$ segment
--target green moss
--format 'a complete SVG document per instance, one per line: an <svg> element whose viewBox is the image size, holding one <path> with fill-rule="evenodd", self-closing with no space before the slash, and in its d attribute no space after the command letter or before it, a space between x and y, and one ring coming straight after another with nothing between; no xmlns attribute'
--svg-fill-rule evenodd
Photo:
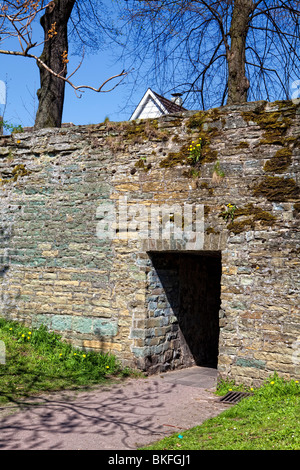
<svg viewBox="0 0 300 470"><path fill-rule="evenodd" d="M162 168L169 168L174 167L178 165L183 165L187 163L188 154L185 150L184 148L180 150L182 151L176 152L170 152L166 158L161 161L159 166Z"/></svg>
<svg viewBox="0 0 300 470"><path fill-rule="evenodd" d="M139 169L143 169L142 170L147 172L152 167L149 165L145 165L145 159L141 158L135 163L135 167Z"/></svg>
<svg viewBox="0 0 300 470"><path fill-rule="evenodd" d="M292 150L289 148L285 147L277 151L275 155L269 160L265 163L264 168L263 166L264 171L274 173L282 173L287 170L287 168L291 165L292 161Z"/></svg>
<svg viewBox="0 0 300 470"><path fill-rule="evenodd" d="M296 219L297 218L300 216L300 202L298 202L294 204L293 211L293 215Z"/></svg>
<svg viewBox="0 0 300 470"><path fill-rule="evenodd" d="M206 120L207 116L205 112L204 111L200 111L196 113L189 118L186 124L186 127L189 129L201 129L203 124Z"/></svg>
<svg viewBox="0 0 300 470"><path fill-rule="evenodd" d="M174 119L169 123L173 126L171 127L181 127L183 122L183 118L176 118L178 119Z"/></svg>
<svg viewBox="0 0 300 470"><path fill-rule="evenodd" d="M213 188L209 187L209 186L206 182L202 182L200 185L200 188L208 191L210 193L208 194L213 194L214 192Z"/></svg>
<svg viewBox="0 0 300 470"><path fill-rule="evenodd" d="M248 122L252 121L257 123L261 129L268 130L277 130L281 132L291 126L291 119L284 116L281 112L277 111L271 112L267 112L263 111L259 112L255 111L250 111L242 113L243 118Z"/></svg>
<svg viewBox="0 0 300 470"><path fill-rule="evenodd" d="M300 212L300 202L298 202L294 204L294 209L295 211Z"/></svg>
<svg viewBox="0 0 300 470"><path fill-rule="evenodd" d="M192 130L193 129L202 129L203 124L206 122L213 122L217 121L221 119L221 114L219 109L217 108L213 108L207 111L200 111L192 115L188 120L186 124L187 128ZM224 124L224 120L222 120L223 125Z"/></svg>
<svg viewBox="0 0 300 470"><path fill-rule="evenodd" d="M294 105L288 107L288 109L285 109L289 102L282 102L282 105L279 106L279 110L266 112L264 104L259 106L254 110L242 113L242 116L246 122L252 121L259 125L260 128L264 130L263 139L259 142L262 144L279 144L284 145L285 141L285 136L287 131L291 125L292 121L296 114L297 107Z"/></svg>
<svg viewBox="0 0 300 470"><path fill-rule="evenodd" d="M157 132L158 125L156 120L152 121L153 120L149 121L132 121L128 122L124 130L125 130L125 137L129 140L135 140L139 137L143 140L148 139L151 134L152 130L152 134L156 135L156 130Z"/></svg>
<svg viewBox="0 0 300 470"><path fill-rule="evenodd" d="M296 106L293 102L292 100L276 100L270 105L278 107L279 109L280 110L287 107L290 108Z"/></svg>
<svg viewBox="0 0 300 470"><path fill-rule="evenodd" d="M110 135L110 137L114 137L118 141L121 139L129 142L130 143L140 143L146 140L150 140L157 139L163 141L169 140L169 133L165 130L163 131L158 128L158 121L155 119L144 119L146 120L141 120L117 123L106 123L106 127L108 131L118 132L114 135Z"/></svg>
<svg viewBox="0 0 300 470"><path fill-rule="evenodd" d="M216 161L218 157L218 155L217 151L211 150L207 145L207 147L203 149L203 156L202 163L211 163Z"/></svg>
<svg viewBox="0 0 300 470"><path fill-rule="evenodd" d="M255 225L252 219L250 218L249 218L242 221L236 222L232 222L228 225L228 229L235 234L238 234L242 232L247 229L248 230L254 230L255 226Z"/></svg>
<svg viewBox="0 0 300 470"><path fill-rule="evenodd" d="M233 233L238 234L247 229L253 230L257 229L257 225L267 226L271 226L275 223L276 219L273 215L266 211L252 204L248 204L242 208L237 208L234 214L234 220L228 225L228 229ZM247 217L242 220L236 222L236 218L240 217Z"/></svg>
<svg viewBox="0 0 300 470"><path fill-rule="evenodd" d="M172 142L177 143L182 143L185 141L177 135L174 135L172 138Z"/></svg>
<svg viewBox="0 0 300 470"><path fill-rule="evenodd" d="M265 197L268 201L275 201L282 202L297 198L298 198L300 194L300 190L293 178L275 177L267 176L256 185L253 192L254 196L261 196Z"/></svg>
<svg viewBox="0 0 300 470"><path fill-rule="evenodd" d="M206 113L208 118L213 121L218 121L220 119L221 115L219 108L212 108Z"/></svg>
<svg viewBox="0 0 300 470"><path fill-rule="evenodd" d="M17 181L19 177L23 177L30 174L31 173L30 171L26 169L25 165L21 164L19 164L14 167L11 174L12 174L12 176L8 178L2 180L1 183L4 184Z"/></svg>
<svg viewBox="0 0 300 470"><path fill-rule="evenodd" d="M213 227L207 227L205 231L206 231L207 234L219 234L220 232L215 230Z"/></svg>
<svg viewBox="0 0 300 470"><path fill-rule="evenodd" d="M245 148L249 148L249 143L245 141L241 141L238 146L238 148L242 148L241 149Z"/></svg>

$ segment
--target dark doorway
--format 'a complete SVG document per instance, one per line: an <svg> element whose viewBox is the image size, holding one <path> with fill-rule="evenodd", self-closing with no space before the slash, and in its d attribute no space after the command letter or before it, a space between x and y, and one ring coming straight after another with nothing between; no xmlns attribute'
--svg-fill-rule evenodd
<svg viewBox="0 0 300 470"><path fill-rule="evenodd" d="M195 252L191 253L175 252L150 252L149 255L153 265L154 271L150 285L149 293L152 299L157 299L157 309L154 301L148 317L163 317L162 322L165 326L166 336L163 349L166 358L162 358L165 368L171 368L195 365L216 368L218 359L219 325L219 320L221 281L221 252Z"/></svg>

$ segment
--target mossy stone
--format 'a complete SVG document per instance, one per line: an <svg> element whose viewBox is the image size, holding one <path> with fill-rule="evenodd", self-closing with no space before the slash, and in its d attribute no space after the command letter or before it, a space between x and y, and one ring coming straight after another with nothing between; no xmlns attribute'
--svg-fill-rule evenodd
<svg viewBox="0 0 300 470"><path fill-rule="evenodd" d="M281 173L285 172L292 162L292 150L289 148L283 148L279 150L278 150L274 156L269 160L265 163L264 168L263 166L264 171L274 173Z"/></svg>
<svg viewBox="0 0 300 470"><path fill-rule="evenodd" d="M228 229L232 232L236 234L240 233L248 228L254 230L258 224L259 224L265 227L267 226L271 226L276 222L276 217L264 210L250 203L245 206L241 208L237 208L234 213L234 220L228 226ZM239 217L247 217L240 221L235 221L235 219Z"/></svg>
<svg viewBox="0 0 300 470"><path fill-rule="evenodd" d="M253 192L254 196L261 196L266 197L267 200L271 201L275 201L282 202L291 200L296 199L300 196L300 189L297 185L294 179L290 178L267 176L256 185Z"/></svg>

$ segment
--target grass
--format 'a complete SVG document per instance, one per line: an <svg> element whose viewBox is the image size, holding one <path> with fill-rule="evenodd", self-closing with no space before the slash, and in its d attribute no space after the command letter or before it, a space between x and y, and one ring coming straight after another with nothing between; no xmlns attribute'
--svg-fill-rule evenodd
<svg viewBox="0 0 300 470"><path fill-rule="evenodd" d="M275 374L267 380L263 386L256 390L251 389L252 396L245 398L216 417L206 421L201 425L179 434L177 433L143 449L152 450L285 450L300 450L300 428L299 424L300 414L300 383L296 381L287 381ZM231 388L235 390L241 390L241 386L234 388L233 384L227 384L223 382L216 393L223 395Z"/></svg>
<svg viewBox="0 0 300 470"><path fill-rule="evenodd" d="M59 335L48 331L46 327L42 326L38 329L30 329L20 323L0 319L0 340L5 346L5 364L0 364L0 403L3 404L17 401L22 398L40 394L40 393L79 388L96 384L106 384L114 378L128 376L131 371L122 368L114 355L80 351L61 339Z"/></svg>

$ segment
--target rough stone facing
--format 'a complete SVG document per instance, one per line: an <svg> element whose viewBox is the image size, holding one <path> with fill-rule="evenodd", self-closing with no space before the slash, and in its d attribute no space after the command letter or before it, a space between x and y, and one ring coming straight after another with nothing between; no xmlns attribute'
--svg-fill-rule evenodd
<svg viewBox="0 0 300 470"><path fill-rule="evenodd" d="M193 310L195 301L207 305L212 297L218 300L218 343L217 366L221 376L249 384L258 384L274 370L287 377L300 377L299 254L300 187L299 174L299 102L258 102L200 112L192 112L151 120L123 123L112 123L28 132L0 137L1 206L0 212L0 314L6 318L17 319L36 326L43 323L80 348L109 351L117 355L124 364L153 372L193 364L190 340L185 339L183 321L187 318L198 329L182 308ZM204 214L203 245L190 251L185 240L137 237L137 220L140 232L149 228L140 221L147 221L150 207L164 205L201 205ZM160 253L163 260L167 251L180 254L188 252L202 257L203 263L179 276L178 265L172 270L168 264L163 280L154 265L152 253ZM97 230L104 220L103 208L115 208L126 200L129 221L120 221L115 239L97 237ZM201 277L208 268L211 253L221 259L222 272L219 295L215 285L204 289ZM201 154L197 163L189 159L188 146L202 138ZM213 320L205 313L199 329L212 326ZM227 203L237 206L232 218L225 216ZM131 239L122 239L124 233L131 234ZM171 232L175 221L170 217ZM205 344L203 332L199 342ZM137 204L141 214L136 213Z"/></svg>

